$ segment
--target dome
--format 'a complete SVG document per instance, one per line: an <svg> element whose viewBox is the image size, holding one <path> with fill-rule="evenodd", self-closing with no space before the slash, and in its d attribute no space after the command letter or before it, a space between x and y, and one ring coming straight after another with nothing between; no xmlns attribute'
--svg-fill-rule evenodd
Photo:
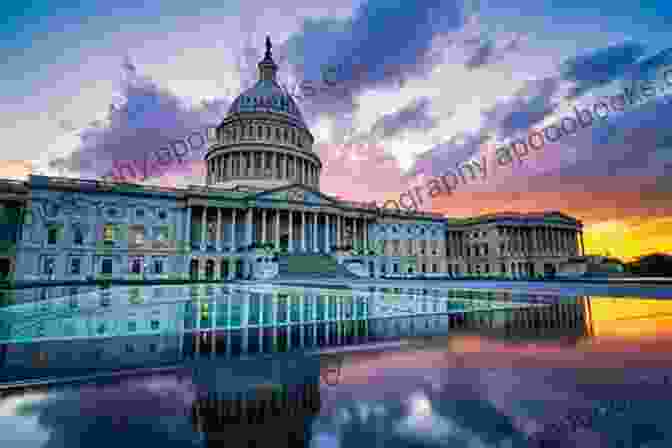
<svg viewBox="0 0 672 448"><path fill-rule="evenodd" d="M205 157L207 166L205 183L227 189L244 189L250 191L262 191L300 184L318 190L322 165L319 155L313 150L314 138L305 122L297 105L291 96L276 80L277 66L272 58L270 37L266 38L266 55L258 64L259 78L256 84L239 95L231 105L226 116L217 128L216 141L209 147Z"/></svg>
<svg viewBox="0 0 672 448"><path fill-rule="evenodd" d="M234 114L245 113L272 113L281 115L293 122L297 127L307 128L301 113L298 107L289 93L282 88L276 80L277 66L273 60L271 51L272 45L269 38L267 36L266 45L266 51L264 59L258 63L259 75L259 79L255 85L242 93L232 104L228 112L229 116Z"/></svg>
<svg viewBox="0 0 672 448"><path fill-rule="evenodd" d="M290 94L284 90L274 79L259 79L255 85L242 93L232 104L227 115L242 113L274 113L283 115L293 121L297 126L305 128L307 127L300 111Z"/></svg>

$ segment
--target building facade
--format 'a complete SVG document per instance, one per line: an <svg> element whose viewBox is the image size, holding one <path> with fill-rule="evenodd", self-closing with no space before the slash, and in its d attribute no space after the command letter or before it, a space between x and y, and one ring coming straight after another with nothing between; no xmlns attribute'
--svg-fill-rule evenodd
<svg viewBox="0 0 672 448"><path fill-rule="evenodd" d="M260 246L287 255L319 254L336 257L355 274L377 277L414 274L463 276L496 274L517 277L553 273L571 256L577 256L582 223L560 213L494 215L465 220L450 220L439 214L375 208L376 205L339 200L319 192L322 162L313 148L314 139L291 95L282 89L276 79L277 69L268 39L265 57L259 64L259 81L235 100L216 132L216 141L207 149L205 185L180 189L133 185L103 180L95 181L33 176L23 185L22 224L16 234L16 254L0 259L19 280L84 280L93 278L130 279L188 278L197 279L270 278L278 272L266 266L276 258L259 251Z"/></svg>

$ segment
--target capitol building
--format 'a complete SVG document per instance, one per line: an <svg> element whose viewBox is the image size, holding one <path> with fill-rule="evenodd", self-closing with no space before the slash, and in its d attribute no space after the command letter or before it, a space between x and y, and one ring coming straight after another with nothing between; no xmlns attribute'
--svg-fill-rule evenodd
<svg viewBox="0 0 672 448"><path fill-rule="evenodd" d="M465 219L450 218L437 214L376 208L369 204L341 200L320 192L321 159L313 148L315 140L292 96L280 87L276 79L277 69L268 39L265 57L258 64L259 78L254 86L240 94L216 129L216 141L207 148L205 185L182 188L155 187L102 180L89 180L31 175L26 182L0 180L0 212L3 216L2 238L4 246L0 254L0 276L19 281L115 279L269 279L294 273L339 272L356 277L410 276L453 277L496 275L527 277L559 272L564 264L583 255L582 222L559 212L495 214Z"/></svg>

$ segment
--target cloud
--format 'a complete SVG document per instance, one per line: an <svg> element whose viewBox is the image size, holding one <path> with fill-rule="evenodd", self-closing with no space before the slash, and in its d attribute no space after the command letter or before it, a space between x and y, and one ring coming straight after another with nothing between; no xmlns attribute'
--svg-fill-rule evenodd
<svg viewBox="0 0 672 448"><path fill-rule="evenodd" d="M572 92L570 97L577 97L591 89L602 86L622 77L632 70L634 64L645 52L645 46L636 42L626 42L599 49L587 54L579 55L564 62L561 70L563 79L575 82L576 86Z"/></svg>
<svg viewBox="0 0 672 448"><path fill-rule="evenodd" d="M421 97L415 99L404 107L393 113L385 115L375 122L371 129L371 137L378 139L394 137L406 130L412 130L427 131L435 128L438 124L438 120L428 115L429 107L431 102L429 98L425 97Z"/></svg>
<svg viewBox="0 0 672 448"><path fill-rule="evenodd" d="M148 77L139 76L136 72L136 67L127 59L122 63L121 104L111 104L104 124L86 127L80 134L80 144L68 155L54 158L48 161L48 167L53 170L66 170L84 177L99 177L107 174L111 171L114 162L142 161L147 157L151 160L157 160L151 154L168 144L171 140L187 138L194 130L201 130L206 126L219 124L230 104L228 97L204 100L198 105L189 104L167 89L161 88ZM162 174L186 173L191 171L190 165L195 162L199 164L204 155L205 145L198 151L190 151L185 158L185 164L173 163Z"/></svg>
<svg viewBox="0 0 672 448"><path fill-rule="evenodd" d="M418 156L413 166L406 174L406 178L409 179L420 175L431 176L438 176L444 173L449 169L453 169L458 165L463 163L479 153L481 145L487 141L487 137L484 133L465 134L457 135L449 140L434 147L428 151Z"/></svg>
<svg viewBox="0 0 672 448"><path fill-rule="evenodd" d="M458 1L422 0L415 2L391 3L385 0L370 0L359 7L352 18L347 20L325 19L308 19L304 22L302 30L287 41L286 48L289 63L304 72L300 74L302 79L319 79L325 65L348 68L342 81L349 82L350 91L357 92L367 89L392 85L397 81L399 75L414 76L427 73L438 61L431 52L433 42L437 35L457 30L464 24L462 7ZM355 74L349 69L357 64L361 69Z"/></svg>
<svg viewBox="0 0 672 448"><path fill-rule="evenodd" d="M490 130L497 130L500 137L507 138L518 132L529 130L531 126L541 121L556 110L559 103L557 95L560 90L560 81L552 76L544 78L527 81L524 86L507 100L498 103L491 109L483 113L484 121L484 128Z"/></svg>
<svg viewBox="0 0 672 448"><path fill-rule="evenodd" d="M498 41L486 38L471 38L464 41L464 44L468 46L476 46L477 48L464 64L470 70L474 70L494 63L503 59L507 53L516 52L520 51L520 44L523 38L521 35L516 35L505 40Z"/></svg>

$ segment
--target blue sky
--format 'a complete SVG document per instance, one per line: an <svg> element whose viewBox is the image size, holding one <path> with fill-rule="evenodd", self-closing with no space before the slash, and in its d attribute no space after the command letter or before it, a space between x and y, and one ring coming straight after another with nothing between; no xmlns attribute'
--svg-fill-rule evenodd
<svg viewBox="0 0 672 448"><path fill-rule="evenodd" d="M487 153L485 135L492 146L520 136L570 111L572 105L593 105L600 97L621 93L624 80L649 74L672 62L672 52L668 53L672 5L662 2L473 0L364 1L360 2L295 0L282 3L256 0L241 3L207 1L138 3L122 0L111 3L62 1L3 4L2 49L0 128L4 138L0 175L26 175L24 167L43 173L73 176L98 176L108 171L113 160L127 159L160 146L167 138L183 137L192 128L221 121L234 97L256 79L256 62L262 57L264 37L271 34L280 80L288 85L318 78L325 64L346 64L355 57L366 66L364 78L350 84L346 97L322 95L299 102L317 142L315 148L323 159L322 188L328 194L370 200L384 200L471 157ZM658 97L547 148L525 164L426 203L429 208L455 216L507 209L559 208L606 228L631 229L648 219L667 220L663 228L672 228L667 197L672 164L670 153L669 106ZM172 185L180 179L198 184L202 173L201 153L186 167L151 181ZM129 120L128 110L151 98L138 119ZM136 70L123 69L128 59ZM100 119L98 128L88 125Z"/></svg>

